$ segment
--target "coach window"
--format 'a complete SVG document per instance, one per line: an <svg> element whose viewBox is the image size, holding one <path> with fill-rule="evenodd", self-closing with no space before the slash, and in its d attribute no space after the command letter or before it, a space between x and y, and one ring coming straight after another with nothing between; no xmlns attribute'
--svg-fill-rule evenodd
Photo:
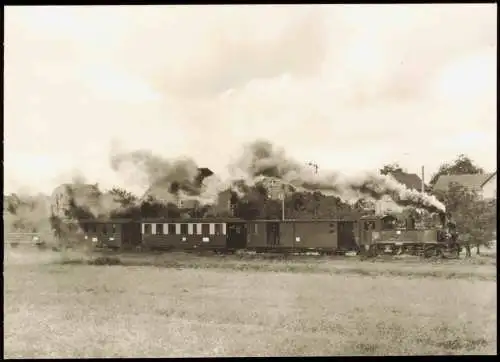
<svg viewBox="0 0 500 362"><path fill-rule="evenodd" d="M113 235L114 234L116 233L116 224L112 224L111 227Z"/></svg>
<svg viewBox="0 0 500 362"><path fill-rule="evenodd" d="M192 224L192 233L193 235L197 235L198 233L198 224Z"/></svg>
<svg viewBox="0 0 500 362"><path fill-rule="evenodd" d="M176 225L174 224L168 224L168 233L171 234L175 234L176 232Z"/></svg>
<svg viewBox="0 0 500 362"><path fill-rule="evenodd" d="M258 224L256 223L255 222L253 230L253 234L257 235L258 233Z"/></svg>
<svg viewBox="0 0 500 362"><path fill-rule="evenodd" d="M144 233L147 234L151 234L152 226L151 224L144 224Z"/></svg>
<svg viewBox="0 0 500 362"><path fill-rule="evenodd" d="M107 225L105 224L101 224L102 232L105 236L107 233Z"/></svg>
<svg viewBox="0 0 500 362"><path fill-rule="evenodd" d="M188 224L181 224L180 231L181 235L187 235L188 233Z"/></svg>
<svg viewBox="0 0 500 362"><path fill-rule="evenodd" d="M397 228L398 224L398 220L395 218L391 216L384 216L386 217L382 218L382 230L393 230Z"/></svg>
<svg viewBox="0 0 500 362"><path fill-rule="evenodd" d="M210 234L210 229L209 224L202 224L201 227L201 232L203 236L206 236Z"/></svg>
<svg viewBox="0 0 500 362"><path fill-rule="evenodd" d="M83 223L82 228L85 233L87 233L89 228L88 229L88 224L84 224Z"/></svg>
<svg viewBox="0 0 500 362"><path fill-rule="evenodd" d="M163 228L163 224L156 224L156 234L159 235L163 234L164 233Z"/></svg>

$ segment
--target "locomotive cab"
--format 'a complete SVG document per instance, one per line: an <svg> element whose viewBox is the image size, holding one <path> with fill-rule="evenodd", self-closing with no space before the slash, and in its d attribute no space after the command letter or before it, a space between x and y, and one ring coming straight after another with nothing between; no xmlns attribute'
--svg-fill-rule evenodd
<svg viewBox="0 0 500 362"><path fill-rule="evenodd" d="M379 252L386 253L401 253L418 248L417 245L436 241L436 230L422 229L416 226L416 221L414 215L394 214L385 214L387 215L375 216L370 217L370 222L371 228L367 228L363 232L362 244L365 244L365 249L374 251L377 255ZM363 224L367 225L368 219L365 219Z"/></svg>
<svg viewBox="0 0 500 362"><path fill-rule="evenodd" d="M380 231L391 231L389 230L397 231L416 230L416 221L413 216L401 217L396 216L391 214L388 214L380 217Z"/></svg>
<svg viewBox="0 0 500 362"><path fill-rule="evenodd" d="M397 254L408 253L412 255L442 255L444 251L458 249L456 226L455 224L447 221L447 215L438 214L439 220L433 215L433 222L429 224L424 215L419 220L418 227L413 214L409 215L400 214L400 215L389 214L377 217L372 216L363 220L361 224L363 225L360 230L361 240L360 244L367 250L369 255L377 255L381 253L388 253Z"/></svg>
<svg viewBox="0 0 500 362"><path fill-rule="evenodd" d="M397 226L398 226L398 222L397 218L391 215L386 215L382 217L381 218L381 230L396 230Z"/></svg>

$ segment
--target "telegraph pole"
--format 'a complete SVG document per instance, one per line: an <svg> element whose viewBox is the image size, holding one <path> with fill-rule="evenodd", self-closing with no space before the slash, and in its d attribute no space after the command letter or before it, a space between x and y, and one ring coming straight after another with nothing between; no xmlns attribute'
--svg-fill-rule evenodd
<svg viewBox="0 0 500 362"><path fill-rule="evenodd" d="M282 204L282 221L286 220L285 219L285 185L286 184L282 183L282 192L281 196Z"/></svg>
<svg viewBox="0 0 500 362"><path fill-rule="evenodd" d="M425 191L424 173L424 167L422 164L421 171L421 192L424 193Z"/></svg>
<svg viewBox="0 0 500 362"><path fill-rule="evenodd" d="M315 174L317 175L318 173L318 169L319 167L317 163L313 162L308 162L307 164L308 166L312 166L315 170ZM318 205L315 205L314 212L314 217L318 216L317 215L317 211Z"/></svg>
<svg viewBox="0 0 500 362"><path fill-rule="evenodd" d="M279 191L279 195L278 195L281 200L281 217L284 222L285 218L285 183L280 181L278 185L275 180L271 180L271 188L272 192L274 192Z"/></svg>

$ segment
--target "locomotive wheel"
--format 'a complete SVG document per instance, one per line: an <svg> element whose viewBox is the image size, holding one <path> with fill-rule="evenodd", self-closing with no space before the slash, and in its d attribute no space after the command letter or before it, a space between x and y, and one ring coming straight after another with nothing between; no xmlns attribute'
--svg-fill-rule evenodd
<svg viewBox="0 0 500 362"><path fill-rule="evenodd" d="M436 251L436 256L442 259L444 258L444 253L442 249L441 248L437 248Z"/></svg>
<svg viewBox="0 0 500 362"><path fill-rule="evenodd" d="M427 247L429 248L424 248L423 252L423 256L426 258L429 258L435 255L436 251L435 252L434 248L431 248Z"/></svg>
<svg viewBox="0 0 500 362"><path fill-rule="evenodd" d="M392 249L391 254L394 255L398 255L402 254L402 246L394 246Z"/></svg>
<svg viewBox="0 0 500 362"><path fill-rule="evenodd" d="M366 246L363 246L363 248L360 248L360 252L359 254L362 258L366 258L370 256L370 252L368 247L367 249Z"/></svg>
<svg viewBox="0 0 500 362"><path fill-rule="evenodd" d="M370 245L367 251L366 252L366 256L369 257L374 257L375 255L374 246Z"/></svg>

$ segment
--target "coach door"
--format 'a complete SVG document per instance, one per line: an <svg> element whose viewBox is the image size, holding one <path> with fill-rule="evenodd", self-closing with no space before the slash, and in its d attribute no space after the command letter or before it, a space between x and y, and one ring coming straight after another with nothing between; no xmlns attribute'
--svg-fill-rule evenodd
<svg viewBox="0 0 500 362"><path fill-rule="evenodd" d="M339 249L344 250L356 250L357 247L355 238L354 229L354 221L342 221L338 223L338 245Z"/></svg>
<svg viewBox="0 0 500 362"><path fill-rule="evenodd" d="M280 224L276 222L272 222L274 223L268 223L266 224L267 238L267 245L272 247L277 246L280 244Z"/></svg>
<svg viewBox="0 0 500 362"><path fill-rule="evenodd" d="M128 222L120 225L121 227L121 236L123 245L127 247L136 246L141 244L141 224L136 222Z"/></svg>
<svg viewBox="0 0 500 362"><path fill-rule="evenodd" d="M246 248L247 244L247 229L245 223L228 223L227 226L227 249L242 249Z"/></svg>

